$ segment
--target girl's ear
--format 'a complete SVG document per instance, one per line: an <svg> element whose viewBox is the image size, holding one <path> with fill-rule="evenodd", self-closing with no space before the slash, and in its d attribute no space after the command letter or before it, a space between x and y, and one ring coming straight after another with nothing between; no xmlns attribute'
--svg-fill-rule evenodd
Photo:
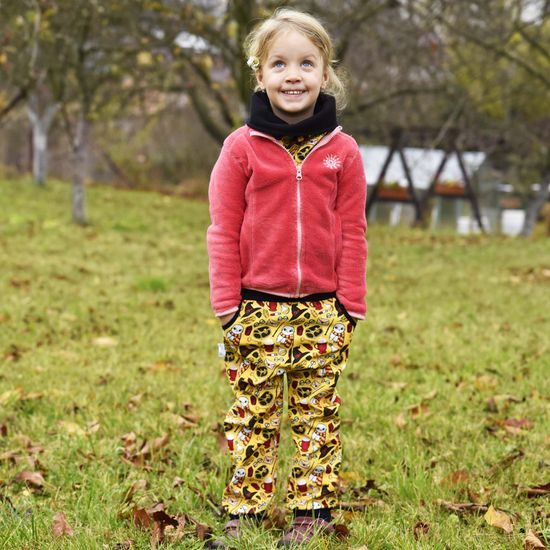
<svg viewBox="0 0 550 550"><path fill-rule="evenodd" d="M263 80L263 76L260 68L255 71L255 75L257 83L260 87L260 88L264 89Z"/></svg>

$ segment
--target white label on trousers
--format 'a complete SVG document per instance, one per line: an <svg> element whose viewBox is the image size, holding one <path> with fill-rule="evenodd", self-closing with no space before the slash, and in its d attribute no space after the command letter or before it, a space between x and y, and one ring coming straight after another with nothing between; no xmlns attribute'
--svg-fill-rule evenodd
<svg viewBox="0 0 550 550"><path fill-rule="evenodd" d="M218 343L218 356L224 359L226 352L224 343Z"/></svg>

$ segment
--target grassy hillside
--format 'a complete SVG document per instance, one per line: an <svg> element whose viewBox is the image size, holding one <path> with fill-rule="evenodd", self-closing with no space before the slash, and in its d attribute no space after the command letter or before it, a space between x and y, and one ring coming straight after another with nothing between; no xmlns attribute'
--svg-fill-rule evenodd
<svg viewBox="0 0 550 550"><path fill-rule="evenodd" d="M209 306L205 232L208 222L207 204L163 196L94 187L88 190L90 225L81 229L70 224L70 186L55 181L42 190L25 181L0 181L0 548L149 548L154 528L162 531L164 516L140 511L161 502L171 519L179 513L179 526L165 528L165 548L201 548L202 525L219 532L224 520L215 513L228 472L228 458L220 451L219 426L232 397L216 352L221 332ZM384 227L369 227L369 317L357 329L349 365L341 381L344 453L342 485L344 507L336 519L351 530L346 539L317 543L310 548L430 549L521 548L530 528L549 545L548 496L529 497L529 488L549 483L550 261L549 239L518 240L494 237L466 237ZM242 549L273 548L279 532L250 529ZM512 520L512 533L490 525L483 515L490 504ZM285 477L290 438L285 425L280 486ZM465 505L452 511L450 504Z"/></svg>

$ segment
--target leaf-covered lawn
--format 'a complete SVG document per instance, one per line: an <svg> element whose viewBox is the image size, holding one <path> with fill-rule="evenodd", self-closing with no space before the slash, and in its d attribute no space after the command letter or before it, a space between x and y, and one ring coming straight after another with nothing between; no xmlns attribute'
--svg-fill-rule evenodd
<svg viewBox="0 0 550 550"><path fill-rule="evenodd" d="M201 548L209 530L219 533L224 521L218 514L219 498L229 472L220 426L232 396L216 351L220 332L209 306L205 232L208 222L207 204L172 197L94 187L88 189L90 225L82 229L69 223L70 186L57 182L39 190L26 181L0 181L0 548L147 548L164 540L165 548ZM372 226L369 230L369 316L358 327L347 370L341 381L344 453L341 510L336 514L340 539L315 542L310 548L429 549L539 548L550 545L549 509L550 455L549 389L550 369L550 241L458 236ZM278 500L270 529L247 529L241 549L273 548L284 520L283 501ZM291 441L284 426L281 487L286 474Z"/></svg>

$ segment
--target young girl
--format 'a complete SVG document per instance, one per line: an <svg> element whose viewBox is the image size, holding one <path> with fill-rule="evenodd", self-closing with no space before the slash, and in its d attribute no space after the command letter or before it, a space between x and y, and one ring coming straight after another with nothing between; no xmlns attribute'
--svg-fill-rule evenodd
<svg viewBox="0 0 550 550"><path fill-rule="evenodd" d="M280 547L309 541L315 532L331 533L331 511L337 504L338 475L341 464L340 422L338 412L341 401L335 386L345 367L356 320L365 318L366 223L365 216L366 182L357 142L341 131L336 119L336 105L343 100L343 87L331 65L332 43L326 31L313 16L282 8L256 28L247 39L248 61L259 85L252 98L250 120L227 138L211 176L209 191L211 222L207 235L212 306L223 327L224 344L220 346L235 400L225 419L224 427L232 463L232 476L224 492L222 505L231 517L225 528L227 538L238 538L243 517L259 519L271 503L277 477L278 448L285 376L288 388L288 412L295 448L286 501L295 516L291 527L279 542Z"/></svg>

